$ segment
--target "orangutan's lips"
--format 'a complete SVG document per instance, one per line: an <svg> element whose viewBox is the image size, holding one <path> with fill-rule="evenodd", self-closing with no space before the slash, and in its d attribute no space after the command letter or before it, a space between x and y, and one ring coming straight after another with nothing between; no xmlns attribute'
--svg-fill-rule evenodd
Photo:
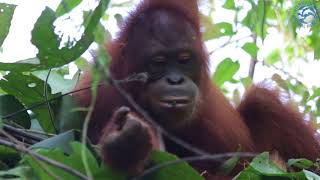
<svg viewBox="0 0 320 180"><path fill-rule="evenodd" d="M168 108L182 108L187 106L191 103L193 102L189 99L191 98L185 97L167 97L160 100L160 106Z"/></svg>

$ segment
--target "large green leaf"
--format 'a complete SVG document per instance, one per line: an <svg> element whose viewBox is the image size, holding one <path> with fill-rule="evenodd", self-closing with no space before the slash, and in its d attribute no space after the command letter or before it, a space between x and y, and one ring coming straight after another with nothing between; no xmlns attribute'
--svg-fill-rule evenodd
<svg viewBox="0 0 320 180"><path fill-rule="evenodd" d="M11 22L16 6L14 5L4 3L0 3L0 47L1 47L7 35L8 35L11 24Z"/></svg>
<svg viewBox="0 0 320 180"><path fill-rule="evenodd" d="M104 13L108 6L109 0L101 0L99 4L93 12L89 16L88 21L84 22L85 30L80 40L76 42L74 46L70 47L64 47L60 48L61 38L54 32L55 28L53 24L57 18L55 13L51 8L46 7L37 21L32 32L32 43L37 47L39 51L36 57L40 60L39 64L21 63L0 63L0 70L25 71L29 71L42 70L61 66L69 63L81 56L88 48L94 40L94 33L99 22Z"/></svg>
<svg viewBox="0 0 320 180"><path fill-rule="evenodd" d="M233 62L232 59L228 58L226 59L225 59L220 63L215 71L214 75L213 76L213 81L217 86L221 87L225 82L230 81L234 78L233 77L238 71L240 67L240 66L239 62Z"/></svg>
<svg viewBox="0 0 320 180"><path fill-rule="evenodd" d="M8 75L4 76L5 79L0 80L0 86L3 90L9 94L14 96L22 103L26 106L29 107L36 104L42 103L45 101L44 92L44 81L43 81L32 75L27 75L16 72L10 72ZM55 131L49 115L48 106L39 106L39 107L32 109L42 128L47 132L54 133ZM54 97L50 92L50 87L48 87L48 100Z"/></svg>

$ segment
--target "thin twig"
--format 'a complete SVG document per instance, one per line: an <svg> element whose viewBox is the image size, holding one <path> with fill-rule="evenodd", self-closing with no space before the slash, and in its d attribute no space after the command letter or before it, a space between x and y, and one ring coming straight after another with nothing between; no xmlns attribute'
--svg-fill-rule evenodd
<svg viewBox="0 0 320 180"><path fill-rule="evenodd" d="M176 160L171 161L163 163L160 164L146 170L140 175L134 178L133 180L137 180L142 179L146 176L160 169L177 164L186 162L188 163L207 160L212 161L216 161L221 162L222 160L223 159L237 156L238 157L253 157L257 155L256 153L242 152L236 152L234 153L227 153L210 155L206 155L189 157L183 158Z"/></svg>
<svg viewBox="0 0 320 180"><path fill-rule="evenodd" d="M47 75L44 85L44 93L46 102L48 109L49 114L51 123L53 128L54 128L55 133L59 132L58 131L54 123L54 121L52 109L49 101L47 100L49 99L48 96L48 86L49 86L48 82L50 75L52 69L50 68Z"/></svg>
<svg viewBox="0 0 320 180"><path fill-rule="evenodd" d="M231 41L232 39L232 37L231 37L223 44L217 48L213 50L210 52L209 51L209 55L211 55L217 51L231 44L236 43L244 39L246 39L252 36L250 35L246 36L245 36L235 40Z"/></svg>
<svg viewBox="0 0 320 180"><path fill-rule="evenodd" d="M298 78L294 76L289 72L288 72L281 68L279 68L274 65L267 65L275 69L276 70L277 70L288 76L289 78L293 79L299 83L300 84L305 84L303 82L298 79Z"/></svg>
<svg viewBox="0 0 320 180"><path fill-rule="evenodd" d="M29 129L26 129L18 128L19 130L25 132L25 133L29 133L41 135L48 137L52 137L57 135L56 134L48 133L41 131Z"/></svg>

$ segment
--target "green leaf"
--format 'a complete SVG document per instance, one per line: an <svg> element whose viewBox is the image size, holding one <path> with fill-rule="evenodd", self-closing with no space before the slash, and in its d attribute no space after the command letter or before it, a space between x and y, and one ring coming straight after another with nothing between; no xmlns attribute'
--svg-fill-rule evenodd
<svg viewBox="0 0 320 180"><path fill-rule="evenodd" d="M230 81L232 80L234 75L237 73L240 68L240 66L239 62L233 62L232 59L228 58L227 58L220 63L215 71L214 75L213 76L213 81L217 86L221 87L225 82Z"/></svg>
<svg viewBox="0 0 320 180"><path fill-rule="evenodd" d="M255 172L251 172L253 171L245 170L247 171L243 171L234 179L239 180L263 180L263 177L262 177L258 174Z"/></svg>
<svg viewBox="0 0 320 180"><path fill-rule="evenodd" d="M256 23L256 12L254 8L250 9L252 10L249 10L246 16L242 21L242 24L246 26L252 31L254 31L254 30Z"/></svg>
<svg viewBox="0 0 320 180"><path fill-rule="evenodd" d="M259 51L259 49L255 43L247 42L249 43L243 44L245 45L241 48L248 53L252 58L256 59L258 51Z"/></svg>
<svg viewBox="0 0 320 180"><path fill-rule="evenodd" d="M257 5L252 1L251 0L251 4L253 7L248 12L246 17L242 20L242 24L246 26L257 36L262 38L262 41L266 36L266 18L267 14L271 7L271 2L267 2L263 0L259 0Z"/></svg>
<svg viewBox="0 0 320 180"><path fill-rule="evenodd" d="M265 30L266 15L267 11L267 5L265 1L266 0L260 0L258 1L257 14L257 19L256 30L256 34L263 39L264 39L266 35Z"/></svg>
<svg viewBox="0 0 320 180"><path fill-rule="evenodd" d="M12 16L13 18L14 11L16 7L16 5L13 5L4 3L0 3L0 47L1 47L7 35L8 35L11 24Z"/></svg>
<svg viewBox="0 0 320 180"><path fill-rule="evenodd" d="M104 45L104 43L109 41L111 39L111 35L109 31L105 29L105 28L100 22L97 26L97 27L94 33L95 33L95 42L96 42L101 45Z"/></svg>
<svg viewBox="0 0 320 180"><path fill-rule="evenodd" d="M161 168L144 178L144 179L161 180L166 180L170 179L175 180L175 179L196 180L204 180L204 178L199 175L197 171L192 168L191 166L184 162L174 164ZM178 160L178 158L174 155L164 152L157 151L153 151L151 155L149 160L150 160L152 165L160 165L160 164L172 161Z"/></svg>
<svg viewBox="0 0 320 180"><path fill-rule="evenodd" d="M34 179L31 168L28 166L24 165L22 166L18 166L12 169L3 171L0 171L0 178L7 179L14 179L12 178L7 178L10 177L16 177L22 180L30 180Z"/></svg>
<svg viewBox="0 0 320 180"><path fill-rule="evenodd" d="M4 162L7 162L11 164L15 164L16 163L21 159L20 156L19 152L18 152L14 149L6 146L0 145L0 160Z"/></svg>
<svg viewBox="0 0 320 180"><path fill-rule="evenodd" d="M58 7L57 6L56 12L56 16L59 17L65 14L70 12L71 11L83 1L81 0L62 0Z"/></svg>
<svg viewBox="0 0 320 180"><path fill-rule="evenodd" d="M91 64L89 64L87 60L85 58L81 57L80 57L75 61L74 62L77 66L78 69L82 71L84 71L90 69Z"/></svg>
<svg viewBox="0 0 320 180"><path fill-rule="evenodd" d="M225 5L224 3L223 8L233 10L235 9L235 5L234 0L226 0Z"/></svg>
<svg viewBox="0 0 320 180"><path fill-rule="evenodd" d="M311 46L313 47L314 51L314 57L316 60L320 60L320 51L319 53L320 45L320 31L319 24L315 25L317 26L312 27L312 34L310 38L311 40Z"/></svg>
<svg viewBox="0 0 320 180"><path fill-rule="evenodd" d="M257 171L265 175L280 175L286 173L286 172L281 169L280 168L276 166L276 164L271 161L270 161L269 157L269 153L265 152L267 153L263 153L255 157L251 163L250 162L250 166L256 170Z"/></svg>
<svg viewBox="0 0 320 180"><path fill-rule="evenodd" d="M301 169L307 169L312 167L313 166L313 162L307 159L289 159L287 164L289 165L287 166L292 166L297 167Z"/></svg>
<svg viewBox="0 0 320 180"><path fill-rule="evenodd" d="M42 70L61 66L67 64L80 57L88 48L94 40L94 33L99 22L104 13L108 6L109 0L101 0L99 4L89 17L85 24L85 30L83 35L79 41L77 41L73 47L66 47L60 48L61 38L57 36L53 29L55 29L53 24L57 18L54 11L47 6L40 16L35 24L34 28L32 31L32 43L37 47L39 51L36 57L40 60L40 64L16 63L0 63L0 70L25 71L29 71Z"/></svg>
<svg viewBox="0 0 320 180"><path fill-rule="evenodd" d="M214 25L213 24L213 20L211 16L209 16L205 15L201 13L199 14L202 27L203 32L202 33L203 39L204 41L212 39L212 38L214 35L214 31L212 30Z"/></svg>
<svg viewBox="0 0 320 180"><path fill-rule="evenodd" d="M222 175L227 175L231 173L234 168L235 168L238 163L240 159L240 157L238 156L234 156L236 157L233 157L224 162L221 166L220 166L218 171L222 173Z"/></svg>
<svg viewBox="0 0 320 180"><path fill-rule="evenodd" d="M313 100L318 97L320 96L320 88L316 88L313 93L312 96L311 95L308 99L308 101Z"/></svg>
<svg viewBox="0 0 320 180"><path fill-rule="evenodd" d="M32 75L27 75L21 74L17 72L10 72L8 75L4 76L5 80L4 79L0 80L0 87L9 94L15 96L23 105L28 107L32 106L36 104L42 103L45 101L44 92L44 82L36 77ZM51 121L47 106L40 106L32 109L41 126L46 132L53 133L55 132L53 125ZM50 92L50 87L48 87L48 100L54 97Z"/></svg>
<svg viewBox="0 0 320 180"><path fill-rule="evenodd" d="M244 170L237 176L236 180L244 180L249 179L260 180L269 179L271 180L276 179L274 180L281 179L292 179L307 180L306 173L302 172L295 172L289 173L281 169L274 163L269 159L269 153L266 152L259 155L254 158L250 164L250 166ZM310 174L311 177L314 174Z"/></svg>
<svg viewBox="0 0 320 180"><path fill-rule="evenodd" d="M250 87L253 83L252 79L250 78L252 77L245 77L247 78L243 78L240 80L244 87L245 88L246 88Z"/></svg>
<svg viewBox="0 0 320 180"><path fill-rule="evenodd" d="M94 40L94 32L96 29L96 27L99 23L99 21L107 7L109 0L101 0L98 6L91 15L86 27L84 34L80 40L72 47L67 47L59 48L61 40L55 33L53 24L56 19L55 12L48 8L45 9L37 21L32 32L32 43L39 49L39 53L37 55L41 62L41 64L45 65L48 67L56 67L61 66L70 62L78 58L91 44Z"/></svg>
<svg viewBox="0 0 320 180"><path fill-rule="evenodd" d="M14 96L10 95L0 95L0 118L7 115L14 113L24 108L24 107ZM27 129L29 129L31 125L31 119L28 113L26 111L21 113L20 113L13 117L8 120L8 121L12 121Z"/></svg>
<svg viewBox="0 0 320 180"><path fill-rule="evenodd" d="M275 63L280 61L281 59L281 53L279 49L276 49L274 50L267 56L265 62L267 63L265 64L271 65L275 64Z"/></svg>
<svg viewBox="0 0 320 180"><path fill-rule="evenodd" d="M81 143L73 142L70 144L72 151L70 154L65 154L63 150L57 149L50 149L52 150L40 149L36 150L37 153L66 165L84 174L85 174L85 168L82 161L82 151L85 150L85 156L88 158L87 161L94 178L99 180L105 179L120 180L124 180L127 178L123 176L125 175L118 174L112 171L109 167L101 166L99 164L92 153L85 147ZM50 180L54 178L48 174L34 159L29 156L25 156L23 161L29 164L33 170L35 175L39 177L39 179L43 179ZM61 169L52 166L47 164L48 169L55 175L63 179L73 180L77 180L78 178L72 175Z"/></svg>
<svg viewBox="0 0 320 180"><path fill-rule="evenodd" d="M215 24L213 26L213 37L211 38L218 38L224 36L231 36L235 34L233 30L232 24L226 22L223 22Z"/></svg>
<svg viewBox="0 0 320 180"><path fill-rule="evenodd" d="M320 176L315 174L315 173L305 170L303 170L303 172L305 176L307 179L308 180L319 180L320 178Z"/></svg>

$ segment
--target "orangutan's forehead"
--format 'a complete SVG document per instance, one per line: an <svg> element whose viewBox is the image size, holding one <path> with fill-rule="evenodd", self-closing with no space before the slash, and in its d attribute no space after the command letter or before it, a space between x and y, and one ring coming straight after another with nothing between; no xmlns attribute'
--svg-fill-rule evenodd
<svg viewBox="0 0 320 180"><path fill-rule="evenodd" d="M135 42L135 47L144 52L153 53L159 51L168 49L172 50L181 49L192 49L196 46L197 38L196 40L197 35L192 26L185 17L176 12L172 12L169 10L164 9L160 9L155 11L149 12L143 15L135 25L132 31L131 37L136 38L134 39L129 38L131 42Z"/></svg>

